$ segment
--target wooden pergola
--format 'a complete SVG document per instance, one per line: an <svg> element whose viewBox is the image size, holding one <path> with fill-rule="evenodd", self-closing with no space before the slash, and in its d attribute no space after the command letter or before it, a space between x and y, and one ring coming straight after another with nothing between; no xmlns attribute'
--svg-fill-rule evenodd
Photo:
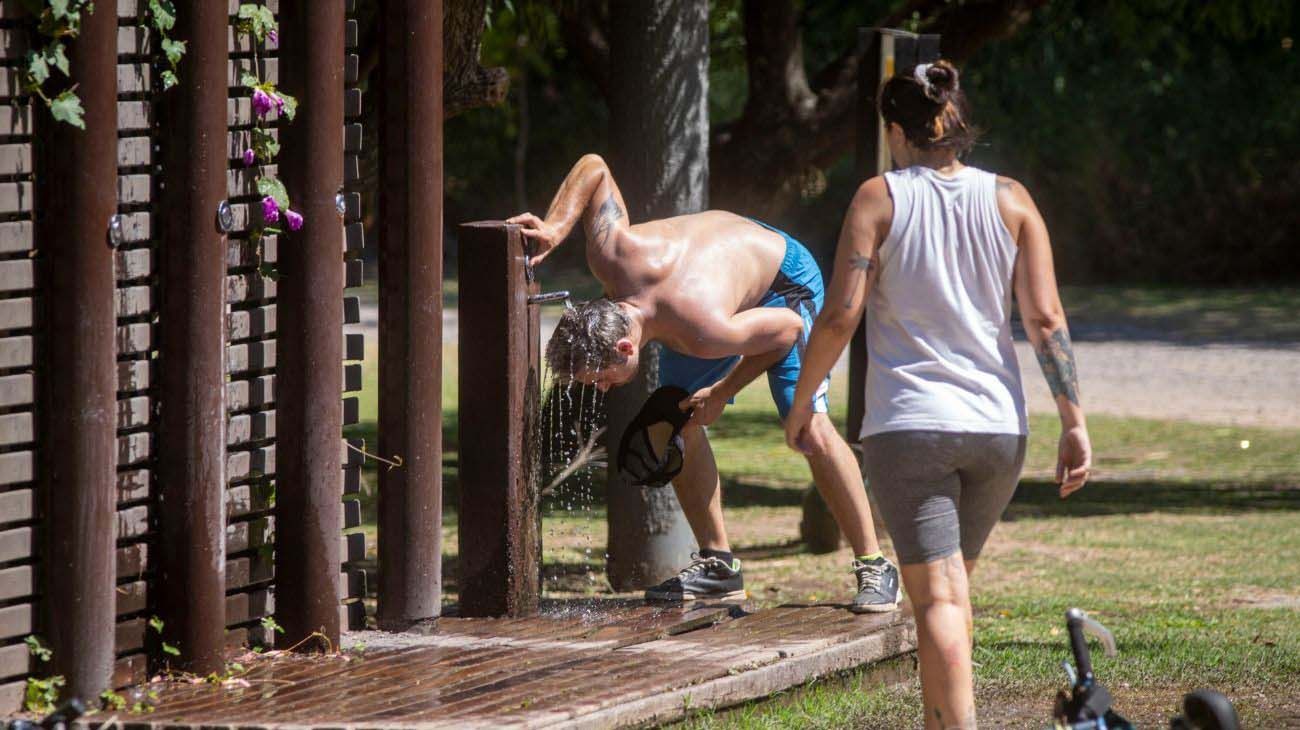
<svg viewBox="0 0 1300 730"><path fill-rule="evenodd" d="M70 48L71 76L85 109L86 130L59 123L21 91L14 68L36 36L18 0L0 1L0 40L7 69L0 77L0 532L0 712L19 707L27 674L65 677L64 695L96 700L101 690L136 682L164 663L201 674L222 670L226 646L257 642L293 645L317 632L337 646L342 629L361 626L366 576L353 565L365 557L358 501L360 454L343 441L342 426L356 421L364 342L343 327L359 320L358 301L343 290L361 284L360 117L358 34L351 0L261 0L280 20L279 36L258 49L231 28L240 2L177 1L175 36L189 44L174 89L162 90L159 41L147 27L144 0L98 0ZM403 455L403 466L381 481L380 623L402 627L440 612L442 143L442 2L382 2L380 240L383 452ZM282 148L278 172L307 223L301 231L253 241L250 225L260 197L242 161L254 114L239 72L254 68L301 102L294 123L271 125ZM53 652L47 663L31 655L23 639L34 634ZM270 616L285 634L271 636Z"/></svg>

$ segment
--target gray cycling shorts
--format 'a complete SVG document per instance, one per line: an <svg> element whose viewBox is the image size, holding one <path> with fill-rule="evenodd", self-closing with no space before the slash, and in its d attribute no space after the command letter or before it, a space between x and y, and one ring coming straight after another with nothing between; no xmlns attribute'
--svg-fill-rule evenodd
<svg viewBox="0 0 1300 730"><path fill-rule="evenodd" d="M870 436L862 441L864 473L893 542L900 564L928 563L961 552L964 559L975 559L1010 501L1018 482L1025 456L1026 436L1007 434L956 433L931 431L891 431Z"/></svg>

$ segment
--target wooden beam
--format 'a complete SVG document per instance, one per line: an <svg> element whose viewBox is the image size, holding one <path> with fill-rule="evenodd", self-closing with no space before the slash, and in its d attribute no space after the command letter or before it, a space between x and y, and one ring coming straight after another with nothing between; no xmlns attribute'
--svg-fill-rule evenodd
<svg viewBox="0 0 1300 730"><path fill-rule="evenodd" d="M71 77L76 79L87 123L84 131L53 120L41 104L29 105L38 114L33 149L36 186L35 237L40 243L44 281L45 332L38 381L42 389L37 409L41 413L40 492L46 501L42 534L46 543L43 553L44 605L51 607L40 624L54 656L47 671L66 677L65 698L76 697L91 705L110 683L114 662L114 526L116 511L116 374L113 251L108 242L109 218L117 212L117 130L112 122L121 108L116 99L117 0L97 0L96 12L83 18L80 37L70 45Z"/></svg>
<svg viewBox="0 0 1300 730"><path fill-rule="evenodd" d="M524 242L518 228L493 221L460 226L459 282L470 293L460 302L459 391L466 397L473 393L475 418L460 419L460 444L475 445L460 451L459 562L461 616L524 616L536 613L539 598L540 544L536 451L530 443L539 396L539 307L528 303L531 286L526 277Z"/></svg>
<svg viewBox="0 0 1300 730"><path fill-rule="evenodd" d="M398 629L441 615L441 589L442 443L441 439L443 223L443 1L384 0L380 4L381 57L378 82L380 194L379 201L379 348L380 352L379 453L402 456L403 467L379 471L379 561L385 566L379 577L377 618L381 628ZM353 153L362 149L362 125L352 124L345 127L344 148Z"/></svg>
<svg viewBox="0 0 1300 730"><path fill-rule="evenodd" d="M159 288L166 315L159 318L160 397L161 401L156 470L165 494L156 507L159 546L154 593L164 628L158 639L178 647L181 655L165 659L171 666L202 675L223 668L225 563L224 494L226 480L226 236L215 224L215 212L227 195L226 95L216 93L227 79L228 21L224 6L202 0L178 1L178 34L189 42L186 62L179 67L179 84L160 100L159 117L167 131L158 138L169 183L161 189L162 209L172 213L162 218Z"/></svg>
<svg viewBox="0 0 1300 730"><path fill-rule="evenodd" d="M343 122L344 4L311 0L281 0L281 89L299 99L299 111L293 123L281 130L281 177L306 225L301 232L285 232L278 263L281 279L277 300L277 442L276 563L277 619L285 631L283 639L291 646L319 631L337 646L340 630L337 594L340 580L340 545L338 529L343 488L339 444L342 429L341 368L344 352L341 302L344 282L343 230L334 199L343 184L341 133ZM304 648L314 649L316 642L304 642Z"/></svg>

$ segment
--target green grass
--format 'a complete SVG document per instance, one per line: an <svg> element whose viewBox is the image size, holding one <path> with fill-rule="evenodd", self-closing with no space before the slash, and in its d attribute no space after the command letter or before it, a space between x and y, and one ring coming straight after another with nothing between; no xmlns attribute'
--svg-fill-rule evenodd
<svg viewBox="0 0 1300 730"><path fill-rule="evenodd" d="M1300 714L1295 681L1300 671L1300 483L1300 430L1205 426L1185 422L1091 416L1098 478L1069 500L1059 500L1050 481L1058 429L1052 416L1034 416L1023 486L989 544L974 582L977 699L984 726L1039 728L1049 718L1052 694L1064 683L1058 663L1069 655L1060 620L1066 607L1080 605L1111 627L1119 643L1119 657L1095 659L1098 674L1116 695L1116 706L1143 726L1165 726L1182 693L1203 685L1221 689L1235 700L1249 727L1275 727ZM811 556L798 543L799 502L809 479L804 459L787 449L764 382L745 390L710 433L725 481L724 502L734 546L746 564L750 596L761 604L847 598L849 551ZM883 689L859 671L732 710L696 716L684 724L690 728L899 728L919 724L919 695L915 684ZM603 578L604 511L599 497L572 512L556 506L571 498L564 495L544 515L546 589L557 597L610 595ZM444 529L446 597L456 600L456 352L451 345L444 350L445 519ZM374 445L377 386L373 345L365 369L360 425L349 430ZM1153 295L1134 304L1140 312L1185 306ZM374 493L364 496L368 546L374 548ZM833 391L832 416L843 419L843 383ZM364 480L373 488L377 472L367 465Z"/></svg>
<svg viewBox="0 0 1300 730"><path fill-rule="evenodd" d="M1300 296L1300 287L1250 288L1204 288L1173 286L1062 286L1061 297L1073 325L1121 323L1127 328L1152 334L1161 339L1215 342L1222 341L1300 343L1300 319L1295 316Z"/></svg>

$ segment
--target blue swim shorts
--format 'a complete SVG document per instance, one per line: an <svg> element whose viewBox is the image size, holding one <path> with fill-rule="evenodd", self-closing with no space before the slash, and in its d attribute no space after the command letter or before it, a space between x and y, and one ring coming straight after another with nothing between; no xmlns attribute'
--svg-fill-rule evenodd
<svg viewBox="0 0 1300 730"><path fill-rule="evenodd" d="M817 315L824 303L824 288L820 269L809 251L799 242L787 234L759 221L754 222L782 235L786 242L786 250L778 273L770 289L758 305L787 307L801 316L804 324L802 332L786 357L767 371L770 392L781 418L785 418L791 409L809 332ZM659 360L659 385L677 385L692 393L718 382L739 362L740 356L713 359L699 358L678 353L661 344ZM829 375L814 395L813 411L821 413L828 412Z"/></svg>

